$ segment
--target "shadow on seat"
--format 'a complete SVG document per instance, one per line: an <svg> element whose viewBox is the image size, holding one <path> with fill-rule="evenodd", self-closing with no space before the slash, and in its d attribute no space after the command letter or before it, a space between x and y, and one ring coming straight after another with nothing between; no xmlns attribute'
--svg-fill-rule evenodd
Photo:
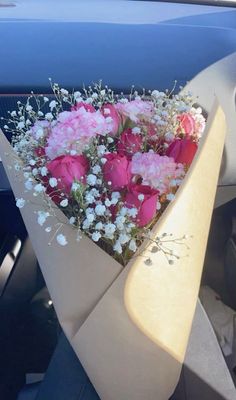
<svg viewBox="0 0 236 400"><path fill-rule="evenodd" d="M236 391L213 330L206 314L200 302L198 302L184 364L180 380L175 392L170 400L236 400ZM63 333L62 333L46 374L44 380L41 384L28 385L21 390L17 400L99 400L99 397L71 346Z"/></svg>

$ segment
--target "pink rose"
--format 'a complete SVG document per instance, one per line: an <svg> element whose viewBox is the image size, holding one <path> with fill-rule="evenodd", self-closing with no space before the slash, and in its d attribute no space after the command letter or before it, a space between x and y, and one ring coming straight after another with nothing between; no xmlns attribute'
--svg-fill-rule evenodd
<svg viewBox="0 0 236 400"><path fill-rule="evenodd" d="M183 133L187 135L187 136L191 136L194 133L195 129L195 121L193 117L188 113L184 113L176 117L179 122L179 127L177 131L179 133Z"/></svg>
<svg viewBox="0 0 236 400"><path fill-rule="evenodd" d="M142 136L139 134L133 134L131 129L129 128L128 128L121 134L119 142L117 146L118 152L119 154L127 156L129 158L131 158L133 154L141 150L142 140Z"/></svg>
<svg viewBox="0 0 236 400"><path fill-rule="evenodd" d="M101 112L105 118L110 118L112 119L111 124L112 122L111 132L109 132L113 135L116 135L117 131L118 132L121 121L121 119L118 113L115 108L112 104L104 104L101 109Z"/></svg>
<svg viewBox="0 0 236 400"><path fill-rule="evenodd" d="M77 180L83 182L85 181L85 177L89 169L89 165L88 161L85 156L81 155L77 155L75 156L60 156L51 161L46 165L48 170L53 177L59 180L58 183L57 188L66 192L66 193L70 193L72 184L74 180Z"/></svg>
<svg viewBox="0 0 236 400"><path fill-rule="evenodd" d="M156 207L158 199L158 190L153 189L149 186L135 184L130 186L129 191L126 196L125 205L129 208L133 208L133 207L137 208L138 212L137 216L136 216L135 220L138 226L142 227L148 224L154 217L157 211Z"/></svg>
<svg viewBox="0 0 236 400"><path fill-rule="evenodd" d="M128 185L131 179L130 164L128 160L125 156L114 153L111 153L104 156L107 160L105 164L103 166L103 171L104 179L107 183L111 182L110 186L112 190L119 190Z"/></svg>
<svg viewBox="0 0 236 400"><path fill-rule="evenodd" d="M88 104L84 102L80 101L81 102L77 102L74 106L71 107L71 111L75 111L80 109L82 106L86 111L90 112L94 112L96 111L94 107L90 104Z"/></svg>
<svg viewBox="0 0 236 400"><path fill-rule="evenodd" d="M166 155L173 158L174 159L176 163L180 163L190 165L194 157L198 147L197 144L189 139L179 139L181 140L176 139L175 141L171 143L166 152Z"/></svg>

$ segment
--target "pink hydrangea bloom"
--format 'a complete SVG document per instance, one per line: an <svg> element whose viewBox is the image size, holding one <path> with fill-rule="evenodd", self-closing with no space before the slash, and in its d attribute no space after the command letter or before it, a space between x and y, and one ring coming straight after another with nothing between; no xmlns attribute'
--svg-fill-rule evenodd
<svg viewBox="0 0 236 400"><path fill-rule="evenodd" d="M171 182L177 179L181 179L184 175L184 168L182 164L178 164L174 162L173 158L166 156L161 156L153 152L149 152L147 153L137 153L133 156L131 164L131 170L132 174L140 176L143 180L141 185L148 185L154 188L159 190L160 195L167 193L170 191Z"/></svg>
<svg viewBox="0 0 236 400"><path fill-rule="evenodd" d="M139 120L143 118L148 119L152 117L153 111L153 103L149 101L144 101L140 99L136 99L136 100L129 101L125 103L121 103L121 102L117 103L115 106L118 112L122 115L129 118L134 122L139 122Z"/></svg>
<svg viewBox="0 0 236 400"><path fill-rule="evenodd" d="M105 135L109 133L112 128L100 111L92 112L87 111L84 107L81 107L77 110L63 112L58 115L57 122L51 131L47 141L47 146L45 150L48 157L52 159L64 154L68 154L71 150L75 150L77 154L81 154L83 151L86 144L89 144L90 140L97 135Z"/></svg>

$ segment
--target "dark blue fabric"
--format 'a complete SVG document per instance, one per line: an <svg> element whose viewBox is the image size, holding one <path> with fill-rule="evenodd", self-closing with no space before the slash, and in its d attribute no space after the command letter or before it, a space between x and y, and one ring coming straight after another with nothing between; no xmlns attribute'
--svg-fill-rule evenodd
<svg viewBox="0 0 236 400"><path fill-rule="evenodd" d="M38 394L35 400L100 400L95 390L76 355L71 347L64 334L62 334L49 366L48 370L42 383Z"/></svg>
<svg viewBox="0 0 236 400"><path fill-rule="evenodd" d="M202 26L197 24L199 16L187 17L178 24L178 19L166 23L141 25L101 23L60 22L5 22L0 24L1 71L0 78L1 93L13 93L26 92L31 90L48 91L48 77L51 77L62 86L70 88L89 84L100 79L115 89L129 90L132 83L139 88L151 89L156 88L161 89L172 88L175 79L184 85L199 72L213 63L236 51L236 29L232 29L232 21L228 17L229 28L220 26ZM224 13L218 13L218 21L224 20ZM205 22L210 19L210 15L206 15Z"/></svg>

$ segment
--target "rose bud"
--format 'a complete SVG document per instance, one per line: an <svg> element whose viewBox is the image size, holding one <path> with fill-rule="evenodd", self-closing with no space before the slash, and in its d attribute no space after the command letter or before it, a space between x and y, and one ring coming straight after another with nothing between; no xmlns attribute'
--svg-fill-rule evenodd
<svg viewBox="0 0 236 400"><path fill-rule="evenodd" d="M106 157L106 162L103 166L103 170L104 180L109 184L110 181L110 185L109 187L113 190L118 190L128 185L131 179L130 164L126 157L115 153L109 153L104 156L105 159Z"/></svg>
<svg viewBox="0 0 236 400"><path fill-rule="evenodd" d="M197 144L189 139L182 139L178 140L178 139L171 143L166 152L166 155L173 158L174 159L176 163L180 163L190 165L194 157L198 147Z"/></svg>
<svg viewBox="0 0 236 400"><path fill-rule="evenodd" d="M46 166L52 177L58 179L58 183L57 188L63 190L67 193L70 193L72 184L74 180L78 180L82 182L85 182L85 177L87 173L89 168L89 164L87 158L82 155L78 155L74 156L60 156L49 162Z"/></svg>
<svg viewBox="0 0 236 400"><path fill-rule="evenodd" d="M136 218L135 216L135 221L138 226L142 227L146 225L151 222L155 215L157 211L158 192L157 190L145 185L131 185L125 199L125 205L129 208L133 208L133 207L137 208L138 212Z"/></svg>
<svg viewBox="0 0 236 400"><path fill-rule="evenodd" d="M94 107L90 104L80 101L81 102L77 102L74 106L71 107L71 111L75 111L80 109L82 107L88 112L94 112L96 111Z"/></svg>
<svg viewBox="0 0 236 400"><path fill-rule="evenodd" d="M178 133L183 133L187 136L191 136L194 133L195 129L195 121L191 114L187 113L183 113L183 114L177 116L177 120L179 121L179 127L177 130Z"/></svg>
<svg viewBox="0 0 236 400"><path fill-rule="evenodd" d="M119 129L120 123L121 123L121 119L118 113L115 108L112 104L104 104L101 109L101 112L105 118L111 118L111 130L110 134L114 136L115 135L116 135Z"/></svg>
<svg viewBox="0 0 236 400"><path fill-rule="evenodd" d="M132 129L128 128L121 134L118 145L117 146L118 152L119 154L127 156L129 158L131 158L133 154L139 151L140 151L142 143L142 137L140 134L136 134L132 133Z"/></svg>

